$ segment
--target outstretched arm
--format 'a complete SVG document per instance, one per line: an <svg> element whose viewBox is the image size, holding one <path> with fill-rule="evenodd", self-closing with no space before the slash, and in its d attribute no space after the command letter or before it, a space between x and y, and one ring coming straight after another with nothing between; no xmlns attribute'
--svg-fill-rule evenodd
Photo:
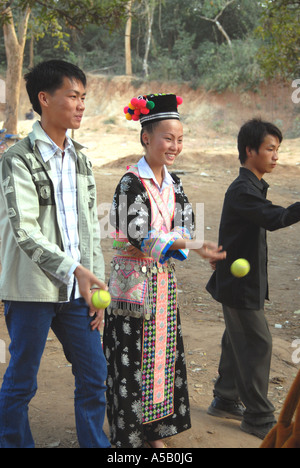
<svg viewBox="0 0 300 468"><path fill-rule="evenodd" d="M226 252L222 251L224 247L216 245L216 243L204 241L203 244L197 241L181 239L177 239L170 248L170 250L180 250L187 249L196 253L202 257L202 258L207 259L211 262L214 262L226 259Z"/></svg>

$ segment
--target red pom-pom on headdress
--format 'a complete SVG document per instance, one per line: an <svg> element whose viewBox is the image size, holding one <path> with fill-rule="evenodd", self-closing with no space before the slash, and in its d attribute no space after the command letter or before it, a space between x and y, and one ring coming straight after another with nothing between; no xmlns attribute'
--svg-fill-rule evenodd
<svg viewBox="0 0 300 468"><path fill-rule="evenodd" d="M179 118L178 112L176 108L176 102L178 107L180 105L184 102L183 101L182 97L171 94L154 94L150 95L146 95L132 98L128 105L124 109L125 116L127 120L132 121L137 121L141 120L143 126L145 119L149 120L154 121L154 116L157 116L157 120L161 119L161 117L167 115L167 118ZM171 104L169 103L171 98ZM175 102L172 101L173 98Z"/></svg>
<svg viewBox="0 0 300 468"><path fill-rule="evenodd" d="M136 108L137 107L139 102L138 98L134 98L131 100L131 104Z"/></svg>
<svg viewBox="0 0 300 468"><path fill-rule="evenodd" d="M155 103L151 101L148 100L146 96L139 96L138 98L134 98L130 101L129 105L124 108L124 112L127 120L139 121L141 115L148 115L153 108L154 110L155 104Z"/></svg>

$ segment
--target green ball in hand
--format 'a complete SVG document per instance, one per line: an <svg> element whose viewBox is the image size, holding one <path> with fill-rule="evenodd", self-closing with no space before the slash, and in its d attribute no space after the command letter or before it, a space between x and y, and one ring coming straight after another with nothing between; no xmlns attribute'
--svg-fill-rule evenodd
<svg viewBox="0 0 300 468"><path fill-rule="evenodd" d="M98 310L103 310L107 308L110 305L111 301L111 297L109 292L104 290L98 290L93 294L92 299L92 303L94 307Z"/></svg>

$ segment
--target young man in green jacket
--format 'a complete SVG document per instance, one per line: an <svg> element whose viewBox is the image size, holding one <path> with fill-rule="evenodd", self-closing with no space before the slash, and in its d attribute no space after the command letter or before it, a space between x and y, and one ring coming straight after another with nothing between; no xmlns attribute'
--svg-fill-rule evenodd
<svg viewBox="0 0 300 468"><path fill-rule="evenodd" d="M109 442L104 432L106 363L102 350L99 329L103 316L103 311L95 310L91 303L91 291L95 288L106 289L104 262L100 244L100 231L97 213L96 189L91 164L81 151L83 147L67 136L67 129L79 129L85 108L86 86L86 75L77 67L64 61L52 60L38 65L25 76L27 89L33 108L42 118L34 124L32 133L7 151L2 158L0 164L0 235L2 242L1 258L0 297L4 302L6 322L11 340L10 350L11 358L3 380L0 396L0 448L29 448L34 446L28 420L28 405L37 390L37 374L50 327L62 344L66 357L70 361L75 379L75 411L77 432L80 448L110 447Z"/></svg>

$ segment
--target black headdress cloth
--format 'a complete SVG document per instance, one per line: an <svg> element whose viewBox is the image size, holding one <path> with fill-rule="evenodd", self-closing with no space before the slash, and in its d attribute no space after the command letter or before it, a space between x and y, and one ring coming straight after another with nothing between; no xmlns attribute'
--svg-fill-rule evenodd
<svg viewBox="0 0 300 468"><path fill-rule="evenodd" d="M140 96L132 99L129 105L125 107L124 112L128 121L129 120L140 121L142 127L159 121L173 119L181 120L180 119L178 107L183 102L182 98L173 94L150 94L148 95Z"/></svg>

